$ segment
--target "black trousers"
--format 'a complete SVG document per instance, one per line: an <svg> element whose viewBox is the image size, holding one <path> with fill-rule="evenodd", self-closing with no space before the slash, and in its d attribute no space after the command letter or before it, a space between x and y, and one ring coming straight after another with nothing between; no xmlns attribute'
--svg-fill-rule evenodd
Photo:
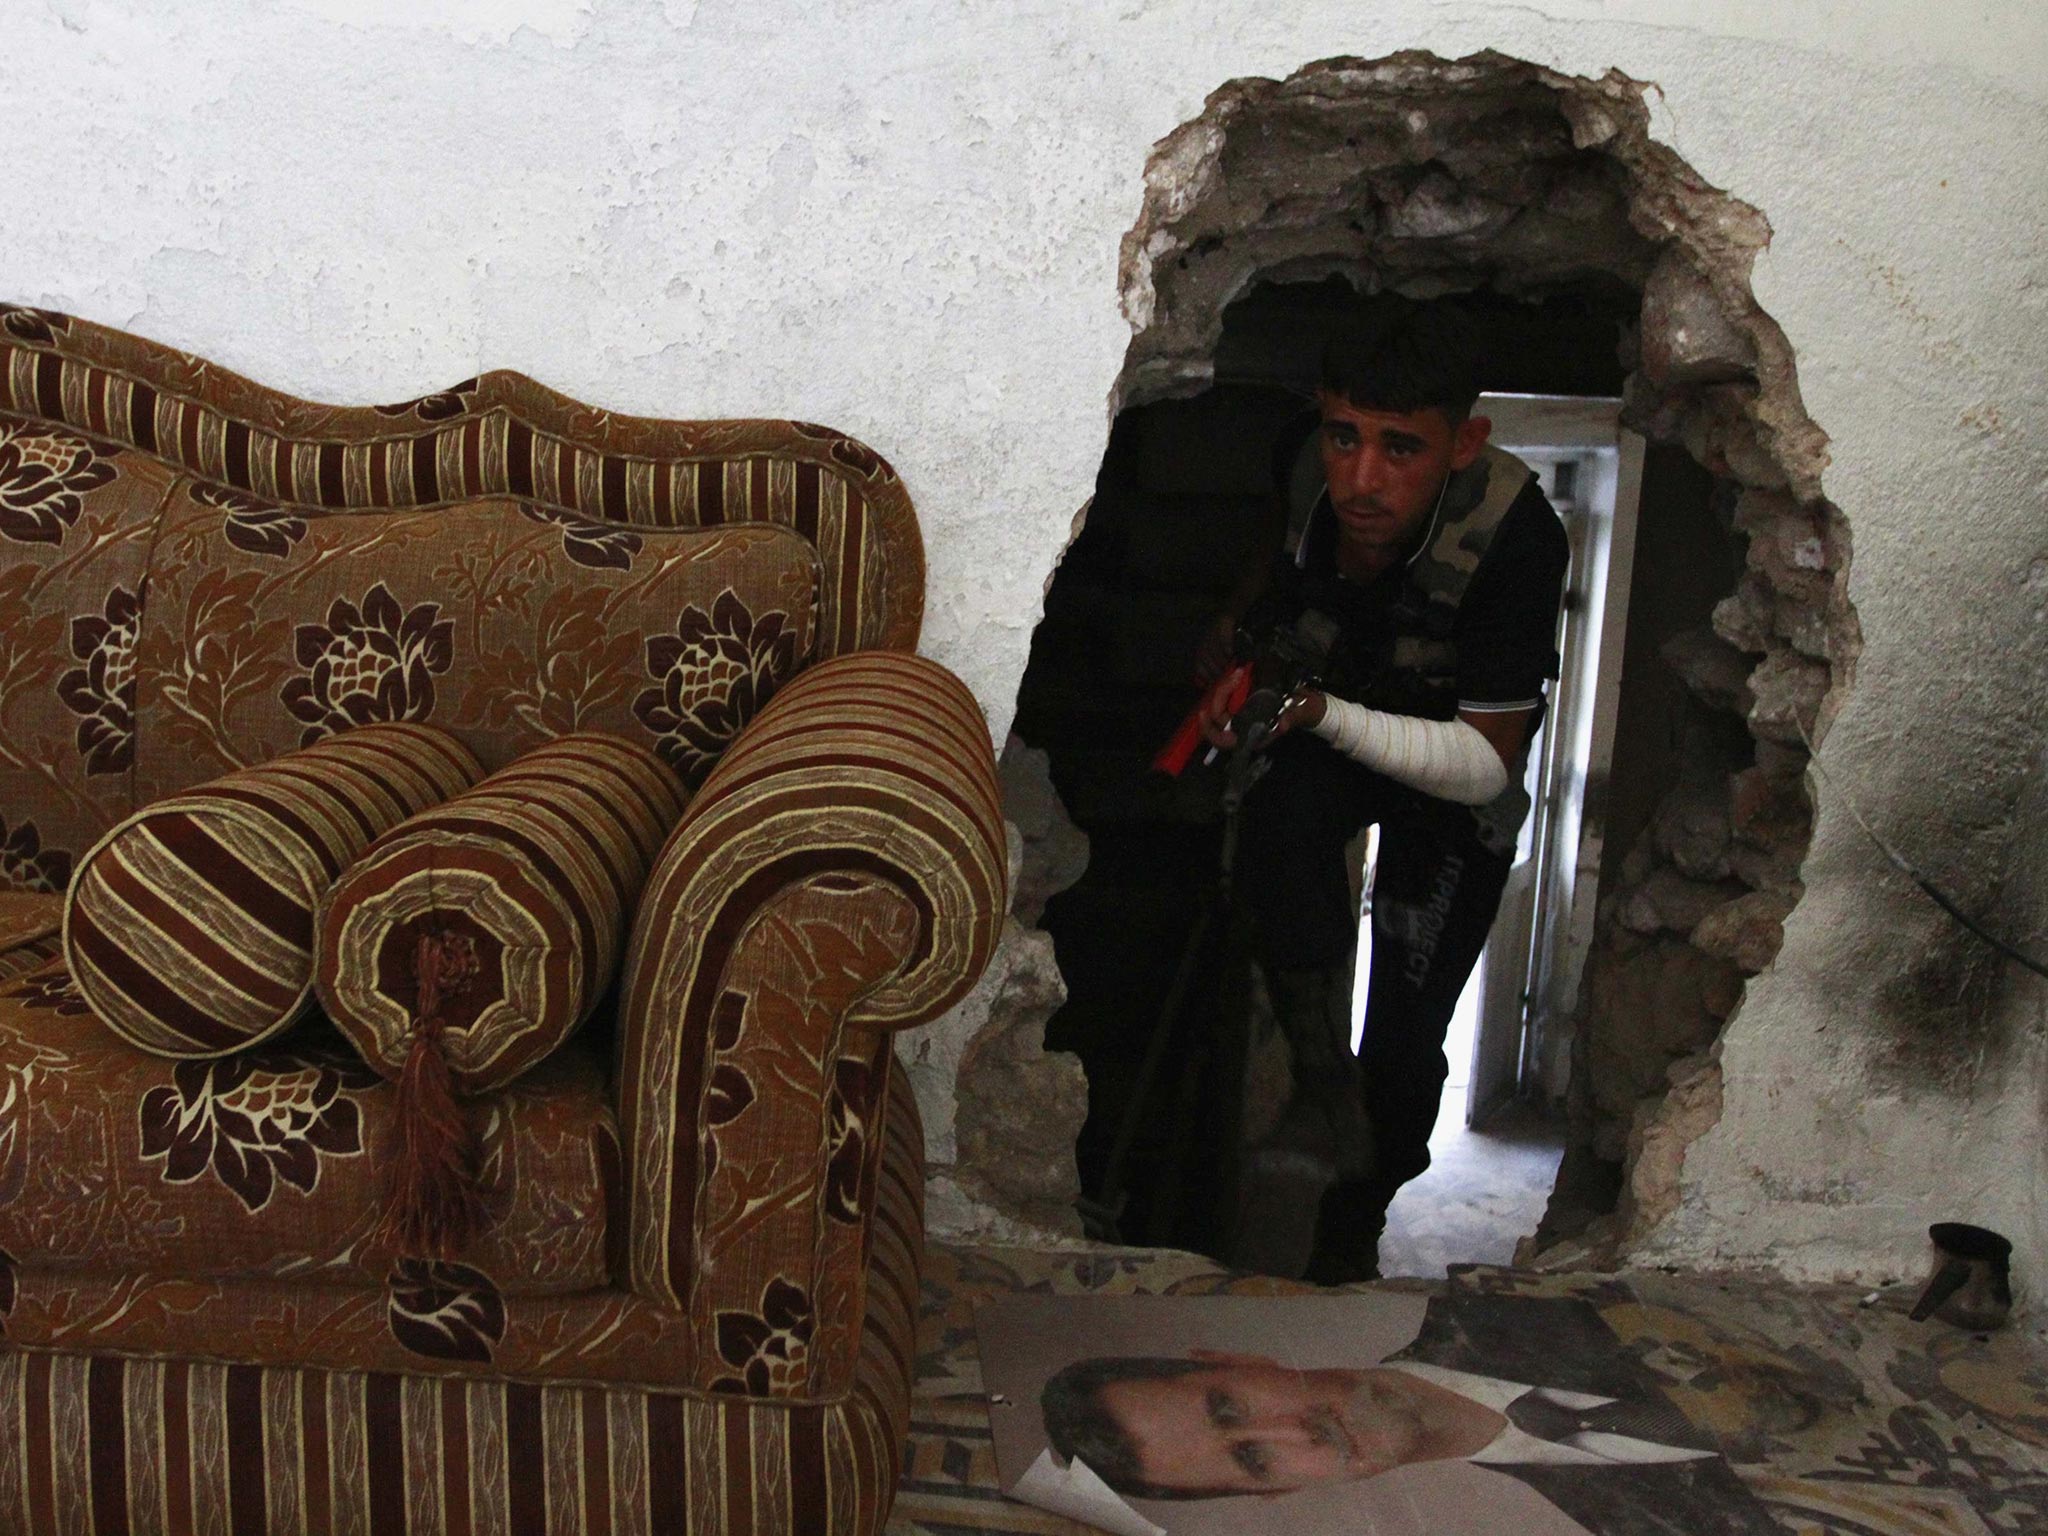
<svg viewBox="0 0 2048 1536"><path fill-rule="evenodd" d="M1336 1185L1324 1202L1324 1222L1370 1227L1373 1238L1394 1190L1429 1167L1429 1143L1449 1068L1442 1048L1451 1017L1493 923L1511 860L1482 846L1470 810L1404 787L1344 756L1319 739L1299 732L1275 744L1270 771L1246 795L1237 863L1238 889L1250 908L1258 957L1268 971L1338 966L1354 952L1358 932L1343 849L1363 826L1379 823L1380 841L1373 891L1371 972L1364 1030L1357 1062L1365 1108L1374 1129L1378 1169L1371 1181Z"/></svg>

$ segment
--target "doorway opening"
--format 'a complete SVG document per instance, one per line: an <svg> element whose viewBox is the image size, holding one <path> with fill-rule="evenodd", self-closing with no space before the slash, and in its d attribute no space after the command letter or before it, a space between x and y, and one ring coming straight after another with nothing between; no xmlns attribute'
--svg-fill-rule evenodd
<svg viewBox="0 0 2048 1536"><path fill-rule="evenodd" d="M1847 593L1848 529L1818 487L1826 441L1801 408L1789 346L1749 293L1748 272L1769 225L1652 140L1640 86L1617 75L1587 81L1491 54L1458 61L1406 54L1312 65L1285 81L1233 81L1154 151L1142 214L1124 244L1123 304L1134 330L1095 496L1053 579L1018 703L1017 735L1049 754L1052 782L1093 846L1088 873L1044 912L1070 993L1046 1040L1083 1056L1092 1110L1078 1153L1095 1220L1127 1239L1220 1251L1215 1210L1228 1204L1227 1157L1285 1092L1285 1055L1262 1047L1258 987L1219 974L1193 923L1217 867L1214 792L1142 771L1191 702L1188 661L1246 551L1247 506L1271 485L1265 450L1312 376L1321 313L1385 295L1459 303L1489 337L1484 384L1502 394L1613 402L1640 443L1633 582L1604 606L1621 658L1585 695L1612 748L1603 774L1580 718L1534 754L1552 831L1526 862L1522 916L1478 987L1520 1020L1519 1032L1480 1034L1479 1110L1514 1095L1570 1110L1569 1147L1540 1237L1599 1263L1674 1209L1686 1145L1716 1118L1720 1080L1712 1048L1748 977L1772 959L1812 825L1805 748L1824 731L1859 646ZM1597 464L1559 440L1547 472L1568 501L1589 496ZM1119 1136L1119 1116L1158 1055L1172 1061L1171 1089ZM1117 1210L1101 1209L1101 1175L1115 1163ZM1163 1013L1184 1033L1153 1050ZM1614 433L1612 477L1620 485L1625 435Z"/></svg>
<svg viewBox="0 0 2048 1536"><path fill-rule="evenodd" d="M1492 440L1531 467L1564 526L1572 549L1555 640L1561 665L1525 770L1530 807L1492 930L1451 1020L1444 1048L1449 1072L1426 1173L1404 1187L1390 1209L1380 1260L1389 1273L1437 1275L1456 1263L1507 1263L1544 1214L1567 1139L1562 1112L1569 1075L1568 1024L1594 925L1602 836L1583 824L1583 786L1606 778L1611 768L1644 458L1641 436L1622 426L1616 397L1491 395L1477 409L1493 422ZM1372 941L1369 914L1361 926L1352 1048L1362 1035Z"/></svg>

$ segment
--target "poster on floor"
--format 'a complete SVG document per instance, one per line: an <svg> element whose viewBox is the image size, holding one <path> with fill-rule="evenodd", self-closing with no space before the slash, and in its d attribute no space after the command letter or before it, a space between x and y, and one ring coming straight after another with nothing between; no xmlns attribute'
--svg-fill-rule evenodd
<svg viewBox="0 0 2048 1536"><path fill-rule="evenodd" d="M976 1325L1000 1478L1008 1496L1119 1536L1499 1536L1663 1536L1779 1536L1779 1529L1728 1466L1710 1436L1690 1422L1584 1301L1453 1292L1439 1295L1376 1293L1274 1297L1005 1296L977 1310Z"/></svg>

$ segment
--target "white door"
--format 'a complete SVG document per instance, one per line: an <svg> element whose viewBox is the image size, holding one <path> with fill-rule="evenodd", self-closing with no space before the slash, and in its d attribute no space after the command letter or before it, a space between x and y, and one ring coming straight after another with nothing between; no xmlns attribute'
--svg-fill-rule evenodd
<svg viewBox="0 0 2048 1536"><path fill-rule="evenodd" d="M1589 773L1604 774L1611 751L1642 441L1619 430L1617 400L1488 396L1477 407L1494 421L1493 439L1537 468L1567 530L1572 552L1559 623L1560 676L1530 757L1529 786L1533 805L1480 966L1478 1009L1465 1122L1474 1127L1526 1088L1550 1098L1562 1092L1561 1019L1569 1009L1584 956L1579 917L1591 914L1598 831L1583 827L1579 803Z"/></svg>

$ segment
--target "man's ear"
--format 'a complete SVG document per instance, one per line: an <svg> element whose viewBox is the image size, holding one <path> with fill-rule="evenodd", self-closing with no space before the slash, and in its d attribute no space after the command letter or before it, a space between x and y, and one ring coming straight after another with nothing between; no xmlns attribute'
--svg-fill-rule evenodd
<svg viewBox="0 0 2048 1536"><path fill-rule="evenodd" d="M1490 418L1483 416L1468 416L1453 429L1450 467L1454 470L1461 470L1473 463L1484 449L1489 439L1492 425Z"/></svg>

